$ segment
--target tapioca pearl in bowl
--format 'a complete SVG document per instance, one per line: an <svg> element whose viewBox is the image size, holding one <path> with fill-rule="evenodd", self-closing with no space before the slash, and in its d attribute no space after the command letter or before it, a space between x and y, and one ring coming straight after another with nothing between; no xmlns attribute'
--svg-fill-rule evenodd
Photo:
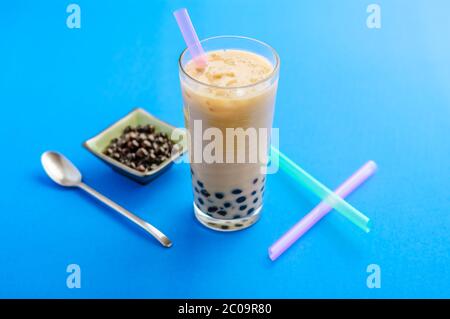
<svg viewBox="0 0 450 319"><path fill-rule="evenodd" d="M226 202L222 205L226 208L230 208L231 207L231 203L230 202Z"/></svg>
<svg viewBox="0 0 450 319"><path fill-rule="evenodd" d="M252 214L255 210L255 208L251 207L253 208L251 208L247 211L247 215L248 215Z"/></svg>
<svg viewBox="0 0 450 319"><path fill-rule="evenodd" d="M198 179L197 183L200 188L203 188L204 186L204 184L199 180Z"/></svg>
<svg viewBox="0 0 450 319"><path fill-rule="evenodd" d="M252 196L256 195L257 191L255 190L253 190L251 194Z"/></svg>

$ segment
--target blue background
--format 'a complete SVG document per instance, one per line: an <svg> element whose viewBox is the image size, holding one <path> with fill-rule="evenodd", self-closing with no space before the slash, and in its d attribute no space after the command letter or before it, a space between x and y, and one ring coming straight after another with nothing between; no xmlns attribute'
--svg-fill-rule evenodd
<svg viewBox="0 0 450 319"><path fill-rule="evenodd" d="M382 29L366 28L368 1L91 1L81 0L81 29L68 29L66 23L68 2L44 1L7 1L0 4L0 92L2 149L0 159L2 181L0 207L0 297L208 297L309 297L450 297L450 40L449 1L378 1L382 11ZM225 34L237 34L261 39L276 48L282 61L278 99L274 127L280 127L280 149L332 189L370 158L379 164L379 172L348 200L373 220L373 232L364 234L334 211L273 264L267 257L267 247L318 202L310 200L283 172L269 177L262 220L249 230L224 234L205 229L193 218L189 166L177 165L151 184L143 187L112 171L81 147L81 143L138 106L177 126L183 126L182 105L178 81L177 58L184 46L171 11L187 6L201 38ZM80 191L58 187L46 177L40 165L40 154L49 149L61 151L82 170L86 182L166 232L175 241L172 249L163 249L150 237ZM82 267L81 289L66 288L66 267L73 262ZM366 266L373 263L381 266L381 289L366 288Z"/></svg>

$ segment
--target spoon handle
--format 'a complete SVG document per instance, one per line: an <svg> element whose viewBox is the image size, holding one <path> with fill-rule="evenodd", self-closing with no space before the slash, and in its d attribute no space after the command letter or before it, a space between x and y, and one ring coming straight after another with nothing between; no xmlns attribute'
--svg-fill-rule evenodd
<svg viewBox="0 0 450 319"><path fill-rule="evenodd" d="M153 226L127 210L121 206L111 200L98 192L94 189L87 185L81 182L77 186L108 206L113 209L139 226L149 233L161 243L165 247L172 247L172 242L163 233Z"/></svg>

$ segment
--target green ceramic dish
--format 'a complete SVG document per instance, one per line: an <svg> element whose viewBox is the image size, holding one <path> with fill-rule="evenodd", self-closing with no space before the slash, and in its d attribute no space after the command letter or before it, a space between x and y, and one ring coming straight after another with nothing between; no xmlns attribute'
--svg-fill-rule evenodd
<svg viewBox="0 0 450 319"><path fill-rule="evenodd" d="M107 147L112 139L119 137L127 126L133 126L150 124L155 126L157 132L162 132L166 133L170 136L175 127L158 119L143 109L137 108L132 111L124 117L101 132L97 135L84 142L83 145L89 151L109 165L118 172L142 184L146 184L158 176L169 168L177 158L181 156L186 150L185 140L181 139L178 143L181 151L171 157L162 163L154 170L143 173L129 167L102 153Z"/></svg>

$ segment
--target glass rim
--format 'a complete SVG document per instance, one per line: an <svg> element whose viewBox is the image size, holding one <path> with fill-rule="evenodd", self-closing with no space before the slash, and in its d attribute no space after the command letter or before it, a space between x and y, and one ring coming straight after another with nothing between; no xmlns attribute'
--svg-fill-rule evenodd
<svg viewBox="0 0 450 319"><path fill-rule="evenodd" d="M207 87L225 90L229 90L250 88L256 86L265 82L273 78L278 72L280 61L278 54L275 49L266 43L262 41L252 38L243 36L229 35L223 35L219 36L215 36L206 38L200 41L200 44L210 40L228 38L232 39L232 38L244 40L248 40L252 42L256 42L266 48L268 48L275 58L275 64L273 69L269 75L261 80L251 84L241 86L231 87L227 87L209 84L198 80L188 74L184 68L182 62L182 60L188 49L187 47L183 50L179 57L179 68L183 73L186 76L191 80L199 84Z"/></svg>

